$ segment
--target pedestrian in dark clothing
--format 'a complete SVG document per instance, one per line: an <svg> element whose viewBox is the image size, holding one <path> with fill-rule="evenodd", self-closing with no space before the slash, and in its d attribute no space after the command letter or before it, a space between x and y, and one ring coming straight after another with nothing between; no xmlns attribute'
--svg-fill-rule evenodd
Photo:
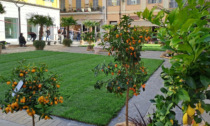
<svg viewBox="0 0 210 126"><path fill-rule="evenodd" d="M64 27L62 34L64 37L65 39L66 37L66 29Z"/></svg>
<svg viewBox="0 0 210 126"><path fill-rule="evenodd" d="M46 32L47 36L46 37L46 42L48 40L49 42L50 32L49 27Z"/></svg>
<svg viewBox="0 0 210 126"><path fill-rule="evenodd" d="M80 28L77 34L77 41L80 41L81 33Z"/></svg>
<svg viewBox="0 0 210 126"><path fill-rule="evenodd" d="M22 48L22 46L26 47L26 41L22 33L20 33L19 39L19 43Z"/></svg>
<svg viewBox="0 0 210 126"><path fill-rule="evenodd" d="M34 42L37 36L34 32L28 32L28 33L31 37L30 41L31 39L33 42ZM32 40L32 39L33 39L34 40Z"/></svg>

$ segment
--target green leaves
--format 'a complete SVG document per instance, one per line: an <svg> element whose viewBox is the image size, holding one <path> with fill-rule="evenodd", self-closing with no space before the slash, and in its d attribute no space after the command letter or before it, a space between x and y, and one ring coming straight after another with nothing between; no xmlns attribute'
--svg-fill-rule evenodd
<svg viewBox="0 0 210 126"><path fill-rule="evenodd" d="M188 76L186 79L186 82L190 88L195 89L196 89L196 84L193 78Z"/></svg>
<svg viewBox="0 0 210 126"><path fill-rule="evenodd" d="M201 75L200 78L200 80L203 86L205 86L205 88L209 88L208 87L210 84L210 78L209 78L205 76Z"/></svg>
<svg viewBox="0 0 210 126"><path fill-rule="evenodd" d="M75 18L71 17L64 17L62 18L61 19L61 24L64 28L65 27L73 25L76 25L78 23L75 21L78 21L73 19Z"/></svg>
<svg viewBox="0 0 210 126"><path fill-rule="evenodd" d="M187 91L183 89L180 89L178 92L178 96L179 100L186 101L190 101L190 97Z"/></svg>
<svg viewBox="0 0 210 126"><path fill-rule="evenodd" d="M5 12L5 11L3 6L0 2L0 14L6 13Z"/></svg>

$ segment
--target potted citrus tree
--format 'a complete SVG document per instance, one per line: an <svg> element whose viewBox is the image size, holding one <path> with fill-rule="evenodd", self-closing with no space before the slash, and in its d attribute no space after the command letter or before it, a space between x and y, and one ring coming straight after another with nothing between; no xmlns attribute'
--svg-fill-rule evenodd
<svg viewBox="0 0 210 126"><path fill-rule="evenodd" d="M126 94L126 101L125 99L126 107L126 126L128 126L128 108L129 92L136 96L139 95L140 90L138 89L141 87L145 90L145 77L147 74L147 72L142 61L140 57L141 55L140 53L142 45L145 41L144 37L148 37L149 33L145 31L139 31L135 28L132 30L130 27L131 23L133 20L129 17L125 15L124 15L119 25L116 25L117 28L104 35L104 41L103 43L109 42L111 47L107 49L109 53L108 54L110 57L111 55L114 57L115 63L112 62L108 64L107 65L103 63L96 66L93 70L96 76L97 75L102 71L105 75L109 75L113 76L109 79L104 81L97 81L94 87L99 90L105 84L106 84L107 91L111 93L115 93L119 95L123 95L124 91Z"/></svg>
<svg viewBox="0 0 210 126"><path fill-rule="evenodd" d="M21 111L25 109L28 115L31 116L32 120L32 125L35 126L35 122L34 118L35 114L39 115L41 117L38 119L52 119L51 115L51 111L49 111L49 108L58 104L63 103L63 97L59 95L59 90L60 86L59 79L57 74L49 73L46 65L44 64L40 64L36 66L34 65L25 65L24 61L21 61L19 66L15 67L12 72L11 76L3 79L8 87L8 90L5 95L5 99L1 102L1 104L0 108L3 108L3 112L7 114L7 113L12 112L10 113Z"/></svg>

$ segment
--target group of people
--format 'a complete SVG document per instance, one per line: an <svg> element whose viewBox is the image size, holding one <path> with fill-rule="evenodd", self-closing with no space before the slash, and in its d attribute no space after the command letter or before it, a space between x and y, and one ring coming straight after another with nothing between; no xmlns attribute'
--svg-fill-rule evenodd
<svg viewBox="0 0 210 126"><path fill-rule="evenodd" d="M20 33L19 39L19 43L22 48L23 46L26 47L26 41L24 35L23 37L23 33ZM34 42L35 41L37 37L36 33L32 32L28 32L28 36L29 34L31 38L29 39L32 40ZM50 32L49 27L46 31L46 41L49 41L50 36Z"/></svg>
<svg viewBox="0 0 210 126"><path fill-rule="evenodd" d="M81 32L79 28L77 32L77 30L70 29L69 33L68 33L70 37L70 38L73 42L74 35L76 32L77 36L77 41L80 41L81 37ZM64 29L60 29L58 30L59 40L62 42L64 38L68 37L67 36L67 33L65 27ZM25 48L26 44L26 41L23 35L23 33L20 33L19 39L19 43L21 47L24 46ZM33 42L35 41L37 37L36 33L32 32L28 32L28 35L30 35L30 40L34 41ZM48 27L46 31L45 30L46 34L46 41L49 41L50 37L50 31Z"/></svg>
<svg viewBox="0 0 210 126"><path fill-rule="evenodd" d="M77 32L77 30L70 29L69 33L68 33L71 40L73 41L75 32L77 35L76 39L78 40L76 41L80 41L81 37L81 32L79 28ZM64 29L60 29L58 30L59 40L61 40L62 43L63 40L64 39L67 37L67 31L64 27Z"/></svg>

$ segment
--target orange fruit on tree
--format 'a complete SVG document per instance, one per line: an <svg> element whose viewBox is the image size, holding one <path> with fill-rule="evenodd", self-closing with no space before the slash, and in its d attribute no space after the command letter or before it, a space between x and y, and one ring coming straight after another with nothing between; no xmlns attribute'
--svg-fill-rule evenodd
<svg viewBox="0 0 210 126"><path fill-rule="evenodd" d="M45 72L48 72L47 68L46 70L45 68Z"/></svg>
<svg viewBox="0 0 210 126"><path fill-rule="evenodd" d="M20 73L19 76L22 77L25 75L22 73Z"/></svg>
<svg viewBox="0 0 210 126"><path fill-rule="evenodd" d="M18 85L17 84L16 80L15 82L13 82L14 85Z"/></svg>
<svg viewBox="0 0 210 126"><path fill-rule="evenodd" d="M59 88L60 88L60 85L57 84L56 87Z"/></svg>
<svg viewBox="0 0 210 126"><path fill-rule="evenodd" d="M120 33L120 36L122 36L122 33Z"/></svg>
<svg viewBox="0 0 210 126"><path fill-rule="evenodd" d="M110 73L113 75L114 75L114 72Z"/></svg>
<svg viewBox="0 0 210 126"><path fill-rule="evenodd" d="M139 36L139 38L143 38L143 36Z"/></svg>
<svg viewBox="0 0 210 126"><path fill-rule="evenodd" d="M9 81L7 81L7 85L11 84L11 82Z"/></svg>
<svg viewBox="0 0 210 126"><path fill-rule="evenodd" d="M119 38L119 34L116 34L116 38Z"/></svg>
<svg viewBox="0 0 210 126"><path fill-rule="evenodd" d="M115 64L115 67L117 67L117 64Z"/></svg>
<svg viewBox="0 0 210 126"><path fill-rule="evenodd" d="M33 73L37 70L34 69L32 69L31 72Z"/></svg>
<svg viewBox="0 0 210 126"><path fill-rule="evenodd" d="M42 84L40 84L39 83L38 88L41 88L42 86Z"/></svg>
<svg viewBox="0 0 210 126"><path fill-rule="evenodd" d="M141 40L138 40L138 43L141 43Z"/></svg>

